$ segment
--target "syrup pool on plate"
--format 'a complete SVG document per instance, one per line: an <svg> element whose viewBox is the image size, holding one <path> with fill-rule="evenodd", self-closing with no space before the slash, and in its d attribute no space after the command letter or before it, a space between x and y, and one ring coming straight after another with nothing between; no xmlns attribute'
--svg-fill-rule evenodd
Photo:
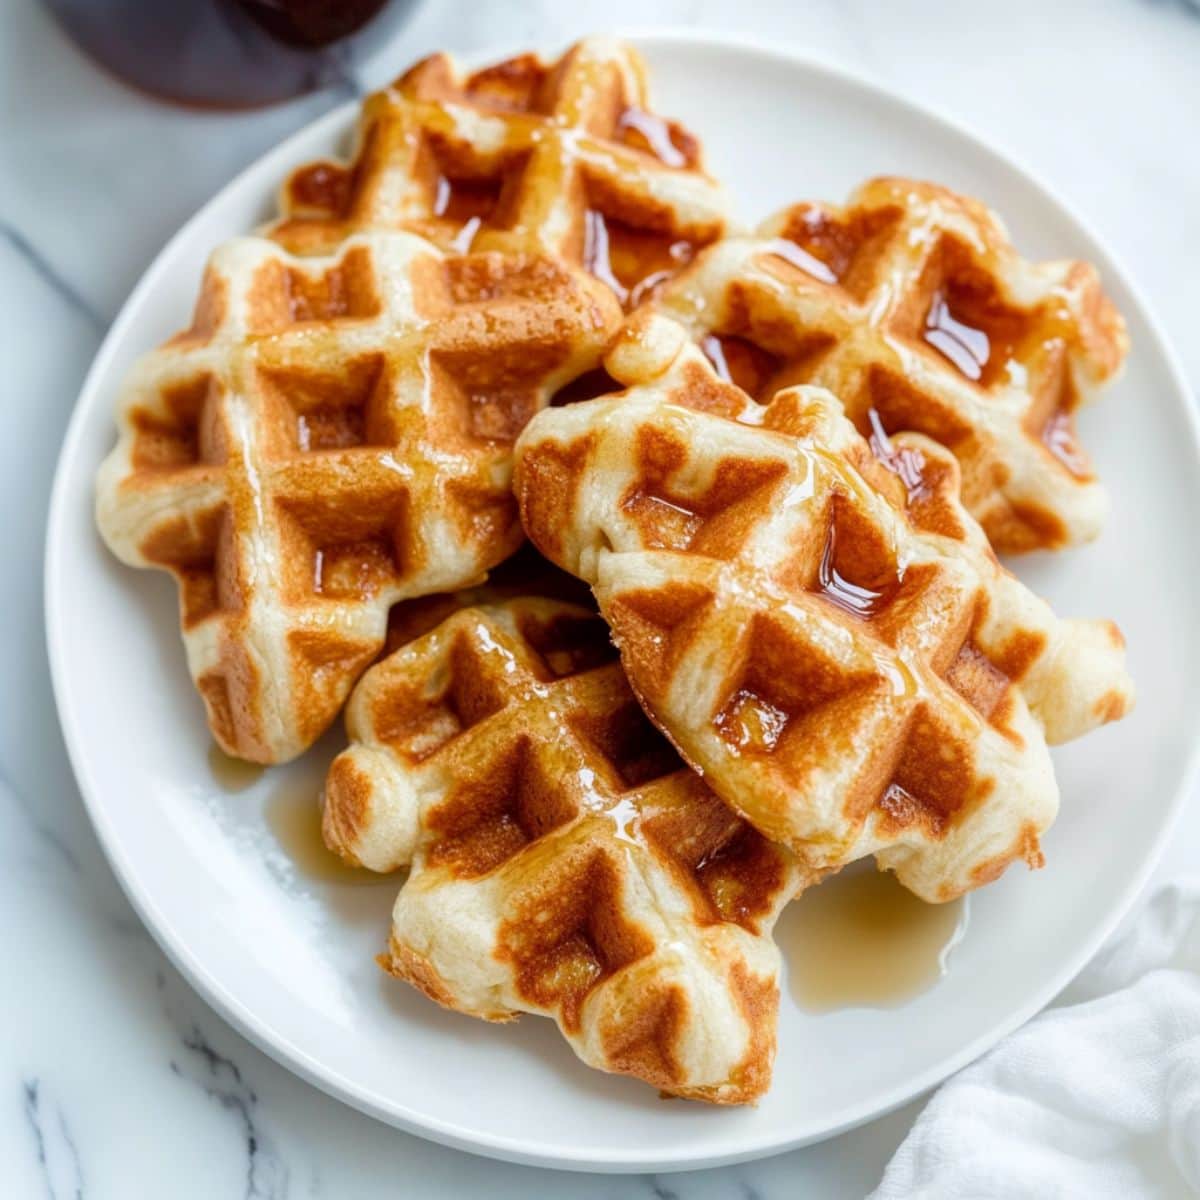
<svg viewBox="0 0 1200 1200"><path fill-rule="evenodd" d="M387 877L365 869L350 867L325 846L321 833L320 780L307 775L283 779L269 794L262 809L266 826L298 875L311 881L343 885L366 885L378 883Z"/></svg>
<svg viewBox="0 0 1200 1200"><path fill-rule="evenodd" d="M211 743L207 756L209 769L214 780L223 791L235 793L243 791L253 786L263 776L264 768L260 765L235 758L223 752L217 744Z"/></svg>
<svg viewBox="0 0 1200 1200"><path fill-rule="evenodd" d="M325 772L299 771L281 768L262 805L261 819L270 838L296 875L315 882L353 885L377 883L383 877L366 869L350 867L325 846L321 832L320 793ZM221 792L234 796L255 786L265 775L267 768L231 757L213 743L208 751L208 763L213 780ZM248 808L255 802L247 796L244 801Z"/></svg>
<svg viewBox="0 0 1200 1200"><path fill-rule="evenodd" d="M941 905L927 904L903 887L891 872L879 871L871 864L861 864L829 878L806 892L784 911L775 936L786 960L791 997L799 1007L814 1013L849 1007L887 1007L900 1004L931 988L951 967L953 950L965 934L970 912L966 897Z"/></svg>

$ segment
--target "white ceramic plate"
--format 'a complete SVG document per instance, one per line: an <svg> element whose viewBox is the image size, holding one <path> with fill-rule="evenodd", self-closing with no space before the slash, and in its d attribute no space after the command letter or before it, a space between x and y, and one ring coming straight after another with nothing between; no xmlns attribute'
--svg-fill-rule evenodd
<svg viewBox="0 0 1200 1200"><path fill-rule="evenodd" d="M690 36L636 37L652 66L657 107L700 132L715 172L730 182L745 220L802 196L841 199L860 179L882 172L931 178L986 199L1003 213L1021 250L1034 257L1079 256L1096 262L1129 324L1135 349L1123 380L1081 423L1115 503L1104 538L1088 549L1019 564L1020 573L1066 614L1113 616L1126 632L1141 699L1134 717L1056 754L1063 796L1062 815L1045 842L1048 869L1033 875L1018 869L974 899L971 924L947 977L919 998L893 1009L852 1008L817 1016L798 1010L784 988L773 1091L756 1109L731 1111L659 1100L650 1088L583 1068L549 1021L531 1017L503 1029L441 1011L414 991L384 978L375 965L396 884L350 888L312 880L281 850L266 815L281 803L307 804L341 735L335 732L303 763L270 772L247 790L231 795L213 781L201 708L184 668L173 585L166 576L126 570L105 552L91 521L93 472L113 441L112 409L120 378L135 355L186 323L207 251L265 218L287 168L343 146L356 113L351 104L306 129L243 173L184 227L153 264L116 321L85 384L62 452L47 535L47 625L55 690L69 750L84 797L113 867L148 927L200 993L247 1036L305 1078L371 1115L449 1144L515 1160L602 1170L698 1167L762 1155L826 1137L895 1107L962 1066L1047 1003L1092 955L1146 880L1182 800L1196 738L1200 680L1182 667L1200 662L1199 558L1180 551L1179 532L1200 517L1197 434L1182 379L1147 309L1107 254L1067 210L1024 172L943 120L837 70L772 50Z"/></svg>

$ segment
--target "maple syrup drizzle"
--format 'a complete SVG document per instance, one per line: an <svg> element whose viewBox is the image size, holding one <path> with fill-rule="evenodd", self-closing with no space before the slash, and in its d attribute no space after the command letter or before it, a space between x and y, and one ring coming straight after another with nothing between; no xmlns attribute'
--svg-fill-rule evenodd
<svg viewBox="0 0 1200 1200"><path fill-rule="evenodd" d="M625 309L629 310L644 299L659 285L676 274L695 254L696 246L688 239L677 239L668 243L663 235L625 224L615 218L610 221L601 210L589 210L585 213L583 259L584 268L612 289Z"/></svg>
<svg viewBox="0 0 1200 1200"><path fill-rule="evenodd" d="M821 282L832 285L838 284L838 276L829 265L794 242L783 238L777 238L769 245L769 252Z"/></svg>
<svg viewBox="0 0 1200 1200"><path fill-rule="evenodd" d="M602 213L590 209L585 216L584 266L586 270L614 291L622 305L629 299L629 292L613 272L610 254L609 234L607 224Z"/></svg>
<svg viewBox="0 0 1200 1200"><path fill-rule="evenodd" d="M891 1007L905 1002L934 986L949 971L953 952L966 934L970 909L965 897L942 905L926 904L898 883L893 874L864 863L833 876L808 891L785 911L776 929L776 938L787 959L790 991L798 1007L817 1013L847 1007Z"/></svg>
<svg viewBox="0 0 1200 1200"><path fill-rule="evenodd" d="M328 162L318 162L296 172L290 180L289 189L292 203L299 207L320 209L332 214L343 214L348 205L350 193L351 175L343 166Z"/></svg>
<svg viewBox="0 0 1200 1200"><path fill-rule="evenodd" d="M710 363L719 378L740 388L759 403L767 403L778 388L782 362L753 342L734 336L710 334L700 340L699 347Z"/></svg>
<svg viewBox="0 0 1200 1200"><path fill-rule="evenodd" d="M789 714L754 691L744 688L736 693L717 716L714 723L716 728L736 755L742 752L770 752L774 750L789 724Z"/></svg>
<svg viewBox="0 0 1200 1200"><path fill-rule="evenodd" d="M461 228L450 243L450 248L454 253L463 254L469 253L475 237L482 225L484 219L478 215L470 218Z"/></svg>
<svg viewBox="0 0 1200 1200"><path fill-rule="evenodd" d="M631 309L636 307L657 287L672 277L675 272L671 270L662 270L649 275L635 285L629 294L628 307Z"/></svg>
<svg viewBox="0 0 1200 1200"><path fill-rule="evenodd" d="M633 130L645 141L652 154L668 167L681 168L688 166L687 156L674 144L669 123L661 117L640 108L629 107L621 114L617 126L618 131Z"/></svg>
<svg viewBox="0 0 1200 1200"><path fill-rule="evenodd" d="M363 444L365 436L365 415L360 407L332 404L314 408L296 415L297 449L303 453L346 448Z"/></svg>
<svg viewBox="0 0 1200 1200"><path fill-rule="evenodd" d="M1085 477L1089 475L1089 464L1076 439L1073 428L1071 414L1060 408L1048 420L1042 430L1042 440L1052 455L1077 477Z"/></svg>
<svg viewBox="0 0 1200 1200"><path fill-rule="evenodd" d="M889 457L895 453L892 443L877 409L872 407L867 410L867 418L872 430L868 438L871 450L875 457L886 462Z"/></svg>
<svg viewBox="0 0 1200 1200"><path fill-rule="evenodd" d="M444 175L439 175L435 185L433 211L435 217L460 226L450 244L450 249L456 253L467 253L482 224L491 216L499 200L499 184L493 180L453 180Z"/></svg>
<svg viewBox="0 0 1200 1200"><path fill-rule="evenodd" d="M210 745L207 757L210 771L214 780L224 791L234 793L243 791L253 786L263 774L264 766L231 757L227 754L214 742Z"/></svg>
<svg viewBox="0 0 1200 1200"><path fill-rule="evenodd" d="M919 450L910 448L896 449L883 425L878 411L873 407L868 410L867 415L872 431L868 439L872 453L887 468L899 477L906 487L908 504L912 504L930 496L930 488L924 475L925 459Z"/></svg>
<svg viewBox="0 0 1200 1200"><path fill-rule="evenodd" d="M690 240L678 239L664 245L663 239L652 233L623 227L618 223L610 223L601 216L606 228L610 272L616 278L625 280L628 294L624 302L626 309L631 309L641 303L660 285L671 278L694 257L696 247Z"/></svg>
<svg viewBox="0 0 1200 1200"><path fill-rule="evenodd" d="M935 295L925 321L924 340L955 365L963 375L975 382L979 382L988 363L991 349L987 333L956 318L951 310L944 292L939 290Z"/></svg>
<svg viewBox="0 0 1200 1200"><path fill-rule="evenodd" d="M439 175L436 183L433 209L435 216L445 216L449 208L452 196L451 182L444 176Z"/></svg>
<svg viewBox="0 0 1200 1200"><path fill-rule="evenodd" d="M718 377L727 384L734 382L725 354L723 341L718 335L709 334L700 341L699 346L702 352L709 361Z"/></svg>
<svg viewBox="0 0 1200 1200"><path fill-rule="evenodd" d="M818 569L818 585L823 598L836 607L852 616L867 619L877 614L886 604L885 593L852 583L839 573L833 561L836 547L836 529L831 525Z"/></svg>

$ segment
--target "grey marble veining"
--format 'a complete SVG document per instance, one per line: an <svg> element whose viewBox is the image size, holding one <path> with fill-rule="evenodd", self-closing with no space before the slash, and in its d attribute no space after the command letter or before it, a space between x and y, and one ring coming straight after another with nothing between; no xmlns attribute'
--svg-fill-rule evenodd
<svg viewBox="0 0 1200 1200"><path fill-rule="evenodd" d="M0 1035L0 1151L6 1196L99 1200L132 1196L221 1197L543 1196L773 1199L798 1195L862 1196L870 1190L918 1110L917 1104L826 1144L759 1163L694 1174L606 1178L496 1164L426 1143L355 1113L295 1078L244 1041L198 999L162 956L117 887L79 803L54 715L42 633L41 561L48 492L58 445L83 375L119 305L164 240L233 173L356 88L373 86L429 49L562 43L580 32L642 23L706 26L795 43L870 75L963 120L1039 172L1083 213L1128 265L1173 334L1193 385L1200 381L1200 166L1194 123L1200 104L1200 21L1191 0L1068 0L1051 7L1034 0L938 7L907 0L881 7L854 0L806 0L535 3L426 3L394 43L336 89L266 112L233 115L188 112L151 105L97 73L64 39L34 0L10 0L0 15L0 269L10 301L0 333L9 435L0 445L5 634L0 640L0 937L5 948ZM1194 803L1158 876L1177 872L1200 839L1200 816ZM88 621L87 597L79 597L79 621Z"/></svg>

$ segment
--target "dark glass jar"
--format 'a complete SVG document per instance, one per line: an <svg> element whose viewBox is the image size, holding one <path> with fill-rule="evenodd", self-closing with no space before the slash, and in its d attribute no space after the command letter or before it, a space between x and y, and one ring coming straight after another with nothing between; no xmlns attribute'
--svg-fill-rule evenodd
<svg viewBox="0 0 1200 1200"><path fill-rule="evenodd" d="M276 103L344 80L356 56L388 34L413 8L416 0L47 0L47 5L73 39L96 61L129 85L161 99L198 107L243 108Z"/></svg>

